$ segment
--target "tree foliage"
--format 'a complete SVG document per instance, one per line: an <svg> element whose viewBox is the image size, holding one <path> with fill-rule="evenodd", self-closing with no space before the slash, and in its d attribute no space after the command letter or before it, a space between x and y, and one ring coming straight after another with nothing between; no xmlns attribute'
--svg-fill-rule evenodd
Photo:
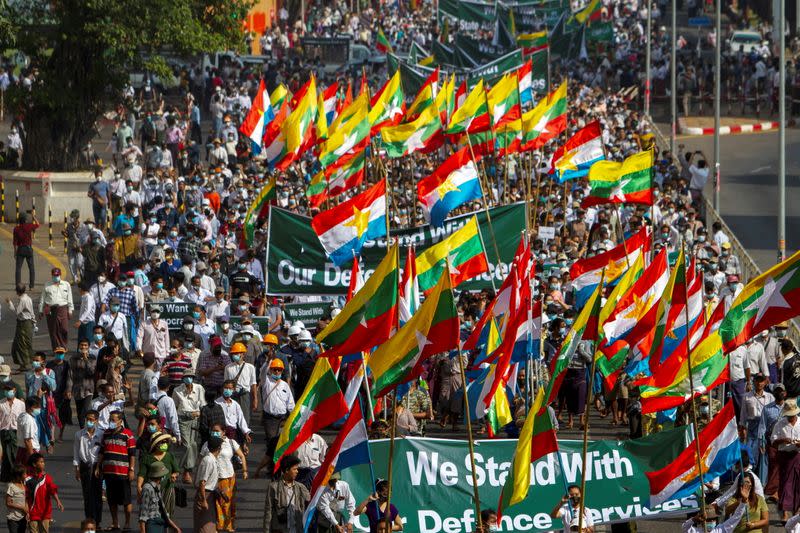
<svg viewBox="0 0 800 533"><path fill-rule="evenodd" d="M4 0L0 7L0 43L7 49L18 49L30 59L30 67L38 69L35 84L30 92L17 88L9 94L11 111L23 115L26 128L23 165L28 170L72 170L78 167L80 150L93 138L96 119L115 105L132 69L146 69L159 76L171 72L161 53L186 57L202 53L240 49L243 45L242 23L254 0Z"/></svg>

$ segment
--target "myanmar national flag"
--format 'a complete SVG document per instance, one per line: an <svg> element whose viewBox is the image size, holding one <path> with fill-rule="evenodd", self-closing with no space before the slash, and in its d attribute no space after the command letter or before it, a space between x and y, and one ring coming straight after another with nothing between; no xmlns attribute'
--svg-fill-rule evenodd
<svg viewBox="0 0 800 533"><path fill-rule="evenodd" d="M487 97L493 125L496 132L502 132L504 125L520 120L521 116L519 86L516 72L511 72L503 76L489 91Z"/></svg>
<svg viewBox="0 0 800 533"><path fill-rule="evenodd" d="M360 151L364 149L369 141L370 129L368 117L368 109L364 106L360 109L358 109L351 119L345 124L337 129L333 130L328 139L320 147L320 153L319 160L323 167L328 167L335 166L344 156L352 151Z"/></svg>
<svg viewBox="0 0 800 533"><path fill-rule="evenodd" d="M386 342L381 345L370 355L368 364L373 376L371 391L376 398L384 395L398 385L417 377L422 372L422 363L431 356L457 348L459 340L459 322L449 276L445 268L441 273L438 281L418 310L404 326Z"/></svg>
<svg viewBox="0 0 800 533"><path fill-rule="evenodd" d="M289 94L288 90L285 85L281 83L270 94L270 103L272 106L275 113L280 109L284 101L288 102L289 98Z"/></svg>
<svg viewBox="0 0 800 533"><path fill-rule="evenodd" d="M399 271L399 262L397 245L393 245L384 258L366 282L345 305L341 312L331 320L322 332L317 335L316 341L329 347L325 354L328 358L366 351L387 340L396 324L398 295Z"/></svg>
<svg viewBox="0 0 800 533"><path fill-rule="evenodd" d="M602 3L601 0L591 0L587 6L574 15L575 20L580 24L584 24L587 20L592 21L600 20L602 7Z"/></svg>
<svg viewBox="0 0 800 533"><path fill-rule="evenodd" d="M405 110L405 98L401 81L400 69L398 69L375 96L370 101L369 119L373 134L378 132L382 127L387 125L396 124L401 120Z"/></svg>
<svg viewBox="0 0 800 533"><path fill-rule="evenodd" d="M548 48L548 34L547 29L539 32L526 34L521 34L517 36L517 44L522 50L524 55L530 55L540 50Z"/></svg>
<svg viewBox="0 0 800 533"><path fill-rule="evenodd" d="M752 280L733 301L720 326L719 331L726 354L760 332L797 315L800 308L800 251Z"/></svg>
<svg viewBox="0 0 800 533"><path fill-rule="evenodd" d="M443 139L441 132L441 122L437 108L431 104L414 121L394 126L386 126L381 129L382 144L386 151L388 157L395 158L406 156L418 151L431 151L441 146Z"/></svg>
<svg viewBox="0 0 800 533"><path fill-rule="evenodd" d="M432 105L438 92L439 72L438 66L434 71L425 81L412 103L409 107L405 115L406 122L414 120L423 110Z"/></svg>
<svg viewBox="0 0 800 533"><path fill-rule="evenodd" d="M631 203L649 205L653 204L652 182L653 152L649 150L635 154L625 159L622 163L609 161L599 161L593 164L588 175L590 190L589 194L581 201L581 208L587 208L595 205Z"/></svg>
<svg viewBox="0 0 800 533"><path fill-rule="evenodd" d="M343 127L355 117L359 115L362 109L369 109L369 96L365 93L360 93L358 97L350 102L343 105L341 111L337 115L334 120L329 126L329 131L336 131Z"/></svg>
<svg viewBox="0 0 800 533"><path fill-rule="evenodd" d="M566 368L573 358L579 343L585 340L596 340L598 336L599 324L598 324L603 283L601 283L590 298L586 306L582 309L562 343L558 355L551 363L551 379L548 385L547 390L545 406L555 400L566 372Z"/></svg>
<svg viewBox="0 0 800 533"><path fill-rule="evenodd" d="M446 132L448 134L473 133L486 130L491 127L487 97L485 92L483 80L481 78L467 96L462 105L457 108L451 117Z"/></svg>
<svg viewBox="0 0 800 533"><path fill-rule="evenodd" d="M305 194L310 207L315 208L319 207L328 197L327 188L327 180L325 176L324 171L320 170L311 180Z"/></svg>
<svg viewBox="0 0 800 533"><path fill-rule="evenodd" d="M346 192L360 185L363 181L365 173L366 150L362 150L354 154L343 157L341 162L337 162L336 166L326 170L328 185L328 194L333 197Z"/></svg>
<svg viewBox="0 0 800 533"><path fill-rule="evenodd" d="M469 201L481 198L482 194L476 163L470 157L469 148L465 147L453 154L438 168L429 176L419 181L417 185L418 200L423 204L423 213L432 226L441 227L449 212Z"/></svg>
<svg viewBox="0 0 800 533"><path fill-rule="evenodd" d="M276 197L276 177L271 177L264 184L248 209L243 224L243 229L246 243L248 247L253 246L255 227L258 221L264 218L267 214L268 202Z"/></svg>
<svg viewBox="0 0 800 533"><path fill-rule="evenodd" d="M292 412L284 423L273 457L275 464L275 471L279 470L279 463L281 458L292 453L296 450L315 433L330 425L348 413L348 408L327 357L318 357L306 387Z"/></svg>
<svg viewBox="0 0 800 533"><path fill-rule="evenodd" d="M527 496L531 483L530 475L532 463L550 454L558 451L558 445L551 419L547 407L546 396L544 388L540 387L520 433L510 469L501 493L497 511L498 519L502 516L504 510L524 500Z"/></svg>
<svg viewBox="0 0 800 533"><path fill-rule="evenodd" d="M488 263L477 219L474 215L464 226L437 244L433 245L417 256L416 267L420 290L426 295L434 288L442 273L448 265L452 280L452 286L456 287L462 282L488 271Z"/></svg>
<svg viewBox="0 0 800 533"><path fill-rule="evenodd" d="M267 126L275 117L269 97L262 78L259 84L258 91L252 105L240 127L240 132L250 139L253 153L257 155L262 149Z"/></svg>
<svg viewBox="0 0 800 533"><path fill-rule="evenodd" d="M312 218L311 225L319 238L324 249L334 263L339 266L347 263L360 253L361 248L366 240L372 240L387 235L386 210L386 180L381 180L362 193L349 199L335 207L320 213Z"/></svg>
<svg viewBox="0 0 800 533"><path fill-rule="evenodd" d="M536 106L522 116L522 126L523 136L520 151L536 150L565 130L567 125L567 83L565 80L560 87L541 100Z"/></svg>
<svg viewBox="0 0 800 533"><path fill-rule="evenodd" d="M388 39L381 28L379 27L375 45L377 50L382 54L393 53L392 47Z"/></svg>

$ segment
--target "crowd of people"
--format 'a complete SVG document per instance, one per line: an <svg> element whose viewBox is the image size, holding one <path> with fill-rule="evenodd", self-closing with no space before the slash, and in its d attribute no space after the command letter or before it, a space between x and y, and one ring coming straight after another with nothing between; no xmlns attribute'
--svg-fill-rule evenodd
<svg viewBox="0 0 800 533"><path fill-rule="evenodd" d="M311 4L303 25L281 10L278 24L259 38L264 66L231 61L205 72L193 67L181 73L177 94L165 94L148 79L140 90L125 89L110 146L110 178L98 167L88 191L93 212L71 211L65 230L68 272L55 267L41 287L36 283L32 243L39 221L23 212L14 230L16 298L7 301L17 325L10 353L17 368L0 365L5 398L0 404L1 481L7 482L7 518L10 531L47 531L55 505L62 510L55 481L46 471L45 460L63 439L72 440L74 476L83 490L84 531L137 527L144 532L182 529L171 519L176 507L192 506L195 532L236 530L238 485L250 477L273 476L272 457L282 425L304 391L320 348L313 339L331 317L314 324L290 323L283 310L287 299L265 294L265 220L259 221L253 246L243 244L242 226L247 210L271 172L238 130L262 76L270 91L282 83L295 92L313 72L323 85L337 81L346 87L348 74L326 75L319 62L306 62L297 54L301 36L347 34L371 46L380 27L399 51L415 43L427 47L439 36L431 4L423 1L417 10L367 7L356 14L343 2ZM531 209L533 249L537 260L534 297L542 296L547 322L543 354L548 363L558 351L576 315L576 294L568 273L572 262L610 249L643 226L651 226L655 251L686 249L703 273L705 306L734 298L743 286L742 267L721 224L706 228L702 193L709 175L708 158L681 145L675 155L657 146L632 89L640 84L645 37L638 0L604 1L604 17L615 22L615 42L605 55L553 65L553 81L569 77L569 124L564 139L593 120L600 121L608 159L620 160L643 149L655 149L655 206L579 207L589 188L585 177L560 185L546 173L558 138L528 160L485 158L489 206L527 200ZM736 532L765 527L766 500L776 499L786 520L800 507L800 433L793 433L800 410L793 399L800 394L800 357L782 327L751 340L730 354L730 395L739 415L744 471L724 494L717 479L708 482L707 499L720 516L738 514ZM614 426L628 427L630 438L689 422L686 408L669 417L642 415L637 388L623 375L612 390L590 389L591 345L582 344L569 366L562 395L551 408L554 421L564 429L578 428L592 405ZM373 438L389 435L390 409L396 409L396 435L407 436L459 428L464 418L459 360L442 353L431 360L394 407L385 404L370 429ZM301 532L310 484L327 451L326 439L316 434L282 462L266 488L263 521L264 531ZM388 517L393 531L402 529L401 510L387 505L388 483L379 479L372 495L358 503L345 482L335 473L317 504L317 528L322 531L352 531L355 517L364 513L373 532ZM424 224L414 185L438 166L446 149L385 162L393 191L390 208L393 228ZM277 206L313 216L304 193L318 165L311 151L277 176ZM548 377L520 368L507 437L516 437L526 416L525 399L532 382ZM458 311L464 338L495 294L489 290L458 295ZM551 516L568 522L580 505L580 487L571 487ZM700 400L700 416L707 420L726 395L720 390ZM668 61L668 43L655 25L654 61ZM47 328L50 350L34 351L36 328ZM187 315L166 320L166 304L187 303ZM388 77L384 65L367 74L373 91ZM497 515L487 509L482 516L485 531L495 531ZM555 227L555 239L538 239L538 226ZM90 145L84 156L89 165L101 160ZM477 202L459 208L462 213L484 208ZM344 384L353 374L346 366L338 378ZM476 354L463 355L468 367ZM587 515L584 531L594 531ZM24 122L13 133L24 136Z"/></svg>

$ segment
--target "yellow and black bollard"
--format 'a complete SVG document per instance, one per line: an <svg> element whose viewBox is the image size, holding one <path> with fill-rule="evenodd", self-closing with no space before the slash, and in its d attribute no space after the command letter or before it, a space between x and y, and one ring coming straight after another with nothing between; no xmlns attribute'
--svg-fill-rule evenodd
<svg viewBox="0 0 800 533"><path fill-rule="evenodd" d="M16 217L15 220L19 222L20 214L20 213L19 192L20 191L16 190L15 191L15 213Z"/></svg>
<svg viewBox="0 0 800 533"><path fill-rule="evenodd" d="M6 223L5 210L5 188L4 181L0 176L0 223Z"/></svg>
<svg viewBox="0 0 800 533"><path fill-rule="evenodd" d="M63 239L64 247L64 252L65 256L67 254L68 244L68 240L66 234L66 230L68 222L68 217L66 209L64 212L64 235Z"/></svg>
<svg viewBox="0 0 800 533"><path fill-rule="evenodd" d="M48 205L48 234L49 248L53 249L53 242L52 219L52 207Z"/></svg>
<svg viewBox="0 0 800 533"><path fill-rule="evenodd" d="M35 197L32 197L31 200L31 209L32 217L35 218L36 218L36 202Z"/></svg>

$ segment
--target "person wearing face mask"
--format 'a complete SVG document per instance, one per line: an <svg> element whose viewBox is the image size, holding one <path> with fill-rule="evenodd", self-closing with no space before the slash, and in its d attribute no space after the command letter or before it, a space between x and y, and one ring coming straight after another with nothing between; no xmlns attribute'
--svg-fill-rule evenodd
<svg viewBox="0 0 800 533"><path fill-rule="evenodd" d="M90 357L88 340L84 339L78 343L78 352L70 357L68 370L69 374L69 381L72 385L71 393L75 403L79 424L82 429L86 412L90 409L94 388L94 377L96 369L96 358Z"/></svg>
<svg viewBox="0 0 800 533"><path fill-rule="evenodd" d="M97 428L103 431L111 427L111 413L115 411L121 411L124 407L124 399L115 397L113 385L109 384L104 380L99 380L97 383L98 396L92 401L91 408L99 413L97 423Z"/></svg>
<svg viewBox="0 0 800 533"><path fill-rule="evenodd" d="M572 530L573 523L577 526L580 512L581 492L579 485L570 485L568 488L568 494L564 496L560 502L559 501L549 515L555 519L561 519L564 525L564 531L578 531L577 527ZM581 533L594 533L594 525L587 508L584 508Z"/></svg>
<svg viewBox="0 0 800 533"><path fill-rule="evenodd" d="M73 449L73 464L75 479L80 482L83 498L84 516L93 519L99 524L102 520L102 482L100 478L93 475L97 461L102 437L102 431L98 431L97 425L98 411L90 410L85 413L85 418L81 420L82 428L75 433Z"/></svg>
<svg viewBox="0 0 800 533"><path fill-rule="evenodd" d="M147 452L140 454L137 477L137 498L140 503L140 510L144 505L143 491L148 475L148 469L155 463L161 463L167 468L158 487L167 514L172 514L175 507L175 483L178 479L179 467L177 459L170 449L173 439L168 433L157 432L152 434Z"/></svg>
<svg viewBox="0 0 800 533"><path fill-rule="evenodd" d="M198 258L198 251L203 242L201 240L196 234L197 227L192 223L187 223L185 227L185 236L181 239L177 249L177 254L183 264L192 265Z"/></svg>
<svg viewBox="0 0 800 533"><path fill-rule="evenodd" d="M256 370L253 364L249 363L244 360L244 354L240 351L230 353L231 363L226 366L224 370L224 381L232 380L236 385L234 392L234 397L241 407L245 419L249 425L251 420L250 415L251 412L258 412L258 398Z"/></svg>
<svg viewBox="0 0 800 533"><path fill-rule="evenodd" d="M0 401L0 446L2 449L2 463L0 463L0 481L5 483L11 481L11 475L14 464L14 460L17 454L18 436L18 422L19 418L26 410L25 402L17 398L14 387L5 382L2 386L3 397Z"/></svg>
<svg viewBox="0 0 800 533"><path fill-rule="evenodd" d="M340 472L334 472L325 486L315 509L319 512L318 521L318 533L352 533L354 525L354 515L356 504L348 483L342 480Z"/></svg>
<svg viewBox="0 0 800 533"><path fill-rule="evenodd" d="M234 465L241 465L243 480L248 479L248 471L246 457L241 446L233 439L225 436L224 424L215 424L211 427L210 438L220 438L222 442L221 452L216 456L219 475L217 487L218 497L216 501L217 531L235 531L236 509L236 469ZM204 457L209 454L209 448L206 442L200 451L200 456Z"/></svg>
<svg viewBox="0 0 800 533"><path fill-rule="evenodd" d="M230 438L235 439L246 448L248 444L252 442L251 431L245 419L241 408L238 403L233 400L233 396L236 384L232 380L223 382L222 395L216 399L216 403L222 407L225 417L225 434Z"/></svg>
<svg viewBox="0 0 800 533"><path fill-rule="evenodd" d="M483 526L483 529L481 533L495 532L499 530L497 522L497 513L492 509L486 509L481 511L481 522Z"/></svg>
<svg viewBox="0 0 800 533"><path fill-rule="evenodd" d="M161 302L166 301L169 297L168 291L166 290L163 276L159 273L151 273L151 281L148 287L145 288L146 292L145 300L149 302Z"/></svg>
<svg viewBox="0 0 800 533"><path fill-rule="evenodd" d="M767 499L777 501L779 496L778 490L779 482L778 453L778 449L772 442L772 435L774 427L781 417L781 413L786 397L786 390L782 383L778 383L773 386L772 393L774 397L774 401L766 405L762 411L761 418L761 422L764 429L765 451L767 458L767 476L762 480L764 483L764 494Z"/></svg>
<svg viewBox="0 0 800 533"><path fill-rule="evenodd" d="M57 418L56 405L52 398L57 386L54 372L50 369L45 367L45 352L36 352L32 360L32 371L25 374L26 397L35 396L39 398L41 402L40 416L36 419L40 427L39 437L41 447L46 449L52 453L53 439L53 426Z"/></svg>
<svg viewBox="0 0 800 533"><path fill-rule="evenodd" d="M66 348L62 347L57 347L54 351L54 357L46 365L46 369L52 373L56 385L52 392L53 398L57 407L58 416L61 424L57 442L63 441L63 433L65 425L72 425L72 412L70 404L72 397L72 385L69 378L70 372L70 367L69 362L65 360Z"/></svg>
<svg viewBox="0 0 800 533"><path fill-rule="evenodd" d="M284 372L284 362L278 358L274 358L269 362L267 379L261 382L260 388L262 411L262 424L265 433L266 445L265 455L259 465L256 474L257 478L262 469L267 468L267 472L272 472L273 457L283 423L295 407L295 400L289 385L281 377Z"/></svg>
<svg viewBox="0 0 800 533"><path fill-rule="evenodd" d="M215 295L214 300L206 304L206 318L216 324L222 318L229 322L231 314L230 303L225 298L225 290L219 285L215 290Z"/></svg>
<svg viewBox="0 0 800 533"><path fill-rule="evenodd" d="M388 481L384 479L377 479L375 486L375 492L369 496L357 506L353 514L355 516L365 514L368 520L370 532L386 531L385 526L380 525L386 523L386 518L388 513L391 526L391 531L403 531L403 526L402 519L396 506L388 502L388 494L389 490Z"/></svg>
<svg viewBox="0 0 800 533"><path fill-rule="evenodd" d="M102 171L95 171L94 181L89 186L87 195L92 199L92 211L95 224L99 227L105 226L108 215L108 208L111 202L111 194L109 182L103 179Z"/></svg>
<svg viewBox="0 0 800 533"><path fill-rule="evenodd" d="M119 290L115 289L110 294L107 311L102 314L98 321L98 325L108 334L113 334L114 336L126 351L130 349L130 343L128 321L128 315L123 311L120 298L110 295Z"/></svg>
<svg viewBox="0 0 800 533"><path fill-rule="evenodd" d="M183 473L183 481L191 484L191 473L197 464L198 452L200 444L198 431L200 414L206 403L206 392L203 386L195 381L196 376L188 372L183 375L182 384L175 388L172 395L176 406L182 439L181 446L186 450L180 461L180 468Z"/></svg>
<svg viewBox="0 0 800 533"><path fill-rule="evenodd" d="M133 231L133 228L138 226L122 223L121 233L114 241L114 249L122 271L126 271L131 270L140 259L147 257L145 250L144 243L138 232Z"/></svg>
<svg viewBox="0 0 800 533"><path fill-rule="evenodd" d="M178 416L176 406L174 401L169 395L170 391L174 388L168 376L163 375L158 378L157 384L158 390L156 394L151 400L156 407L160 415L160 425L163 431L173 435L180 443L181 434Z"/></svg>
<svg viewBox="0 0 800 533"><path fill-rule="evenodd" d="M744 426L747 438L747 444L754 467L754 471L758 477L762 479L766 478L766 457L764 447L766 427L762 425L762 414L766 405L774 402L774 396L765 389L769 379L764 375L753 372L753 390L745 393L742 402L741 412L738 418L740 426Z"/></svg>
<svg viewBox="0 0 800 533"><path fill-rule="evenodd" d="M16 464L25 465L32 454L40 452L40 438L39 425L37 421L41 414L41 399L35 396L31 396L25 399L25 411L18 416L17 421L17 443Z"/></svg>
<svg viewBox="0 0 800 533"><path fill-rule="evenodd" d="M169 329L166 321L160 318L162 310L161 306L157 305L151 305L149 312L149 319L143 322L140 333L137 340L137 349L140 354L151 351L154 355L159 367L168 354L170 343Z"/></svg>
<svg viewBox="0 0 800 533"><path fill-rule="evenodd" d="M52 280L46 284L41 295L38 309L40 318L46 316L52 350L59 346L64 346L68 345L69 320L72 316L74 309L71 287L69 283L61 279L61 268L53 268L51 272Z"/></svg>
<svg viewBox="0 0 800 533"><path fill-rule="evenodd" d="M17 301L15 304L9 297L5 300L14 314L15 312L16 324L14 336L11 347L11 354L14 362L18 365L18 368L21 372L27 370L30 364L32 353L32 345L35 322L35 316L32 300L28 294L25 285L19 284L16 287Z"/></svg>
<svg viewBox="0 0 800 533"><path fill-rule="evenodd" d="M132 510L130 482L135 479L136 449L136 441L131 431L124 427L122 411L116 410L110 413L109 428L103 434L98 455L98 459L95 469L95 476L102 477L106 487L106 497L111 515L112 529L119 529L118 512L118 507L123 506L125 521L123 529L129 530Z"/></svg>
<svg viewBox="0 0 800 533"><path fill-rule="evenodd" d="M248 261L244 258L240 258L237 263L236 271L229 274L229 280L231 288L231 298L238 298L245 293L249 294L254 293L259 289L259 279L248 271Z"/></svg>
<svg viewBox="0 0 800 533"><path fill-rule="evenodd" d="M216 257L210 260L211 270L208 276L213 282L215 288L214 293L219 298L220 290L223 296L229 294L230 286L228 277L222 268L222 263L219 257Z"/></svg>

